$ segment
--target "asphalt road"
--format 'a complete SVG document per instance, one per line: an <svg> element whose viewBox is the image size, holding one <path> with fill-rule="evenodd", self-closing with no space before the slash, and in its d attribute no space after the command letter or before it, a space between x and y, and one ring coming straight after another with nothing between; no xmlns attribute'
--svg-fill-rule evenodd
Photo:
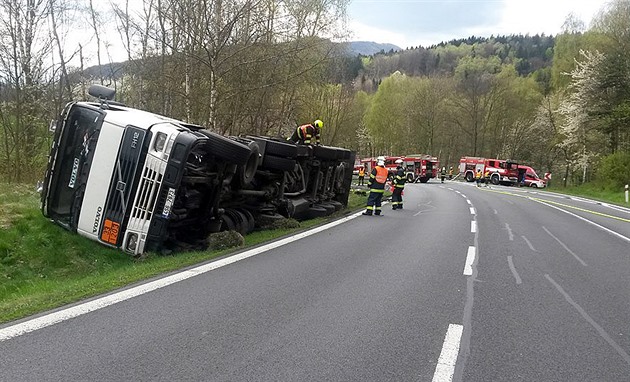
<svg viewBox="0 0 630 382"><path fill-rule="evenodd" d="M354 215L336 223L259 250L251 250L64 309L0 326L0 381L8 381L384 381L630 381L630 210L535 190L502 187L478 188L464 182L409 184L405 190L403 211L393 211L385 204L383 217Z"/></svg>

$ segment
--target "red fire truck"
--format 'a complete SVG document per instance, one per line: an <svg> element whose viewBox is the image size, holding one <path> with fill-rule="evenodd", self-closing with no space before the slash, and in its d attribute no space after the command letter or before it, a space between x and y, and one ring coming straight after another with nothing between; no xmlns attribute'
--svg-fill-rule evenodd
<svg viewBox="0 0 630 382"><path fill-rule="evenodd" d="M492 184L517 185L519 178L519 168L518 163L508 160L483 158L477 157L462 157L460 160L459 169L459 173L466 181L471 182L475 180L475 173L479 170L485 175L487 170L489 173L489 179Z"/></svg>
<svg viewBox="0 0 630 382"><path fill-rule="evenodd" d="M399 156L385 156L385 166L388 170L390 177L394 176L397 170L396 160L402 159L408 183L417 182L425 183L432 178L437 178L439 171L439 162L437 157L424 154L413 154L415 155ZM359 161L361 165L367 164L367 168L366 173L369 173L376 165L376 158L365 158Z"/></svg>
<svg viewBox="0 0 630 382"><path fill-rule="evenodd" d="M439 170L439 163L438 158L430 155L422 154L415 155L409 155L402 158L407 178L407 182L418 182L425 183L432 178L437 178Z"/></svg>

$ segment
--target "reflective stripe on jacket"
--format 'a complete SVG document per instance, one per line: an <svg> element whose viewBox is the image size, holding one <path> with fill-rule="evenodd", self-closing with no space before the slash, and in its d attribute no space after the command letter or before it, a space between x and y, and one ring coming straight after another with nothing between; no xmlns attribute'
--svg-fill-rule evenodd
<svg viewBox="0 0 630 382"><path fill-rule="evenodd" d="M388 174L388 170L384 167L378 166L371 171L369 183L370 191L373 192L384 192L385 183L387 179Z"/></svg>
<svg viewBox="0 0 630 382"><path fill-rule="evenodd" d="M395 175L394 181L395 187L400 188L404 188L406 180L405 172L403 168L399 167L397 170L396 177Z"/></svg>

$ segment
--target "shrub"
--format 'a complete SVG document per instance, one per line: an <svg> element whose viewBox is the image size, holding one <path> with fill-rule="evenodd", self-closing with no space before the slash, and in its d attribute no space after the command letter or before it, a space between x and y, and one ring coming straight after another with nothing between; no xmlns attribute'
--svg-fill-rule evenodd
<svg viewBox="0 0 630 382"><path fill-rule="evenodd" d="M630 153L624 152L617 152L619 153L612 154L602 158L597 173L597 182L601 184L604 188L611 190L618 190L623 189L625 185L630 183Z"/></svg>

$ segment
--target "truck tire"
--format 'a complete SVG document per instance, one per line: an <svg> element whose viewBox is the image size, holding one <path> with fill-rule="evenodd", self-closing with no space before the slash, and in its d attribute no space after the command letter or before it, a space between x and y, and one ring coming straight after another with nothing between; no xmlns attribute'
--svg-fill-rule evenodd
<svg viewBox="0 0 630 382"><path fill-rule="evenodd" d="M251 152L250 147L224 136L205 130L200 130L199 132L208 138L208 146L210 150L210 153L216 157L238 165L245 165L249 159Z"/></svg>
<svg viewBox="0 0 630 382"><path fill-rule="evenodd" d="M408 174L407 175L407 182L409 183L413 183L414 181L414 175L410 173Z"/></svg>
<svg viewBox="0 0 630 382"><path fill-rule="evenodd" d="M267 138L263 138L266 142L265 154L268 154L279 157L291 158L295 158L298 154L298 149L296 144L289 141L283 141L283 142Z"/></svg>
<svg viewBox="0 0 630 382"><path fill-rule="evenodd" d="M473 182L474 178L472 173L471 172L467 172L465 175L465 180L468 182Z"/></svg>
<svg viewBox="0 0 630 382"><path fill-rule="evenodd" d="M324 217L328 215L328 211L325 208L318 205L317 205L310 207L308 211L308 219L312 219L320 217Z"/></svg>
<svg viewBox="0 0 630 382"><path fill-rule="evenodd" d="M339 156L337 148L322 146L314 146L313 151L314 156L319 159L326 160L334 160L338 159Z"/></svg>
<svg viewBox="0 0 630 382"><path fill-rule="evenodd" d="M494 185L498 185L500 181L499 176L497 175L493 175L491 178L491 183Z"/></svg>
<svg viewBox="0 0 630 382"><path fill-rule="evenodd" d="M237 171L238 175L238 179L242 187L250 184L254 177L258 168L260 153L260 149L258 145L255 141L251 141L248 145L251 151L246 163L238 166Z"/></svg>
<svg viewBox="0 0 630 382"><path fill-rule="evenodd" d="M267 169L273 170L288 171L292 171L295 169L296 161L293 159L285 158L269 155L264 155L261 167Z"/></svg>

